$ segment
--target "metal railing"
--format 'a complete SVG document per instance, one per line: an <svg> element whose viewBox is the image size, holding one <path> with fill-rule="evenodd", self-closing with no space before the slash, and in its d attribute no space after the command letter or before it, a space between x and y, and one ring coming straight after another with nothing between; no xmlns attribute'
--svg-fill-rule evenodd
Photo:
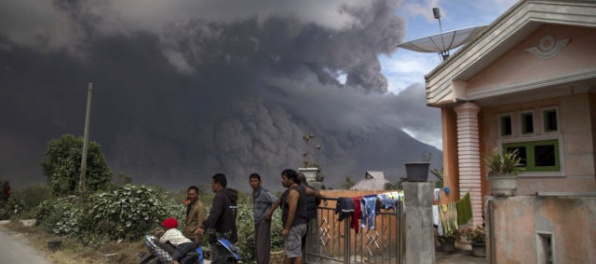
<svg viewBox="0 0 596 264"><path fill-rule="evenodd" d="M328 201L333 201L337 202L337 198L327 198L323 205L318 207L318 218L310 221L306 240L305 257L305 263L402 263L405 239L403 205L401 201L396 202L394 208L377 213L374 220L375 228L371 230L368 226L363 228L360 221L354 221L359 227L359 233L350 227L351 217L345 217L342 221L338 221L338 216L335 212L335 206L327 207Z"/></svg>

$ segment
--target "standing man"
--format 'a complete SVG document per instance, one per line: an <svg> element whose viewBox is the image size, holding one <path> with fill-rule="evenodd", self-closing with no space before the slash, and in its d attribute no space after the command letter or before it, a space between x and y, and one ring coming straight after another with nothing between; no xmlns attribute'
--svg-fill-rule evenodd
<svg viewBox="0 0 596 264"><path fill-rule="evenodd" d="M238 238L236 222L238 193L236 190L227 188L227 180L225 174L219 173L212 176L212 189L215 195L210 212L206 220L204 220L201 226L195 231L195 235L202 235L206 229L214 229L216 234L209 234L209 238L211 257L211 261L215 261L218 256L217 247L216 249L217 236L223 237L229 240L233 244L237 243Z"/></svg>
<svg viewBox="0 0 596 264"><path fill-rule="evenodd" d="M253 215L255 226L255 256L257 264L268 264L270 260L270 255L271 235L270 233L271 219L265 219L267 212L271 209L272 205L278 201L277 197L269 191L261 186L261 179L260 175L256 173L252 173L249 177L249 184L253 190L252 194L253 200Z"/></svg>
<svg viewBox="0 0 596 264"><path fill-rule="evenodd" d="M317 223L318 219L317 215L318 213L318 206L323 198L324 196L320 194L318 190L308 184L304 174L298 171L298 179L300 180L301 184L306 190L311 189L314 193L314 195L308 195L306 198L306 207L308 219L306 226L306 231L302 239L302 252L306 254L306 246L307 242L311 243L310 248L315 250L318 249L314 242L316 242L316 238L310 241L306 241L308 236L315 238L318 237ZM306 257L303 257L304 264L307 260Z"/></svg>
<svg viewBox="0 0 596 264"><path fill-rule="evenodd" d="M206 217L206 210L203 204L199 199L199 188L196 186L190 186L187 190L187 196L188 202L186 210L186 220L185 224L184 235L189 238L194 242L196 246L200 246L200 236L195 234L195 233L205 219Z"/></svg>
<svg viewBox="0 0 596 264"><path fill-rule="evenodd" d="M302 258L301 241L303 236L306 232L306 224L308 220L306 208L306 195L305 188L301 186L296 171L290 169L286 169L281 174L281 183L286 189L281 199L282 213L282 221L283 227L282 236L284 239L284 246L285 254L283 264L302 264Z"/></svg>
<svg viewBox="0 0 596 264"><path fill-rule="evenodd" d="M313 195L320 199L325 199L326 197L318 192L316 189L306 188L300 184L300 180L297 172L291 169L287 169L282 172L281 181L286 190L282 195L281 199L277 201L267 213L265 219L270 220L273 213L281 203L282 207L282 222L284 229L281 236L284 238L284 249L285 253L284 260L284 264L303 264L302 249L302 238L306 231L306 224L308 220L308 214L306 208L306 195L311 196Z"/></svg>

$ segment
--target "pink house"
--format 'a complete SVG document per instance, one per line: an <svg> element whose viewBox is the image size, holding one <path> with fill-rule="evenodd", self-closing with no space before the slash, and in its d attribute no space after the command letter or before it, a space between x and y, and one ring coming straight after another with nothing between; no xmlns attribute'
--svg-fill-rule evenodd
<svg viewBox="0 0 596 264"><path fill-rule="evenodd" d="M442 117L445 185L455 190L445 200L455 201L467 192L471 194L474 217L473 226L483 223L483 212L490 228L489 250L490 260L499 263L596 263L596 1L560 0L521 0L497 19L478 37L426 75L427 105L441 108ZM482 156L496 147L502 150L520 149L526 169L518 177L517 196L507 198L491 197L490 184L486 178L486 169L482 162Z"/></svg>

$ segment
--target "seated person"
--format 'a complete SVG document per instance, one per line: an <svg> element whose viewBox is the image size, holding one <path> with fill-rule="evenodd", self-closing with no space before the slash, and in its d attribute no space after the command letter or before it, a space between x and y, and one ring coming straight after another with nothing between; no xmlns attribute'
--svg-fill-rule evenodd
<svg viewBox="0 0 596 264"><path fill-rule="evenodd" d="M177 229L178 223L175 218L167 218L163 223L162 221L162 226L166 229L159 239L159 242L164 244L169 243L173 245L175 249L172 255L172 264L176 264L183 263L188 259L189 263L195 263L196 259L193 257L184 258L190 252L195 252L196 246L194 242L184 236L181 231ZM181 261L183 257L184 261Z"/></svg>

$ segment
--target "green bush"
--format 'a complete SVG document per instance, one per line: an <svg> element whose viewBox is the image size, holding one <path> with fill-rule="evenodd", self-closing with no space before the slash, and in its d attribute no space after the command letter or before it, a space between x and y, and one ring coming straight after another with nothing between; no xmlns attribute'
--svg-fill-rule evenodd
<svg viewBox="0 0 596 264"><path fill-rule="evenodd" d="M50 198L51 196L51 188L46 184L38 184L32 186L24 187L15 191L12 195L13 198L17 198L23 200L27 209L34 208L38 206L42 202Z"/></svg>
<svg viewBox="0 0 596 264"><path fill-rule="evenodd" d="M62 236L76 237L78 235L81 229L80 221L81 222L83 210L81 204L81 199L77 196L72 195L64 197L46 200L40 204L35 217L38 225L42 227L47 232Z"/></svg>
<svg viewBox="0 0 596 264"><path fill-rule="evenodd" d="M133 185L125 185L113 191L99 192L92 195L85 200L77 196L69 196L58 198L51 198L42 202L38 207L35 217L42 228L48 232L62 236L66 236L78 239L84 245L99 246L108 241L125 239L136 240L149 233L167 217L176 217L179 221L179 228L183 230L186 208L182 203L180 192L166 192L157 187L149 187ZM249 260L254 258L254 225L252 213L252 205L249 193L241 193L239 196L237 222L239 237L238 245L241 250L242 259ZM280 209L273 214L271 230L271 241L272 249L279 249L283 247L281 216ZM211 207L203 199L211 201L214 194L210 193L200 197L207 207ZM203 245L207 245L205 238Z"/></svg>
<svg viewBox="0 0 596 264"><path fill-rule="evenodd" d="M47 231L58 235L76 238L84 245L101 246L105 241L126 239L135 240L150 232L155 227L166 217L175 217L179 219L183 219L185 211L183 206L172 199L159 189L152 189L144 186L126 185L114 191L95 193L83 202L80 197L74 196L46 200L40 204L36 215L39 225Z"/></svg>
<svg viewBox="0 0 596 264"><path fill-rule="evenodd" d="M176 205L165 196L164 193L158 190L153 190L144 186L126 185L113 192L106 192L97 194L89 198L92 206L86 213L85 226L91 233L104 234L111 240L127 239L136 240L144 235L167 217L175 217L181 220L183 210L176 210L183 207Z"/></svg>
<svg viewBox="0 0 596 264"><path fill-rule="evenodd" d="M241 259L246 263L251 263L248 261L254 259L254 249L255 245L254 228L254 223L252 209L252 203L247 200L249 199L239 200L238 207L237 224L239 239L237 245L240 249ZM272 217L271 230L271 249L278 249L283 248L283 240L281 233L283 229L281 221L281 215L280 210L276 210Z"/></svg>
<svg viewBox="0 0 596 264"><path fill-rule="evenodd" d="M0 220L5 220L19 217L21 215L25 212L25 206L26 208L24 201L20 199L11 197L8 201L4 206L5 207L0 208Z"/></svg>

